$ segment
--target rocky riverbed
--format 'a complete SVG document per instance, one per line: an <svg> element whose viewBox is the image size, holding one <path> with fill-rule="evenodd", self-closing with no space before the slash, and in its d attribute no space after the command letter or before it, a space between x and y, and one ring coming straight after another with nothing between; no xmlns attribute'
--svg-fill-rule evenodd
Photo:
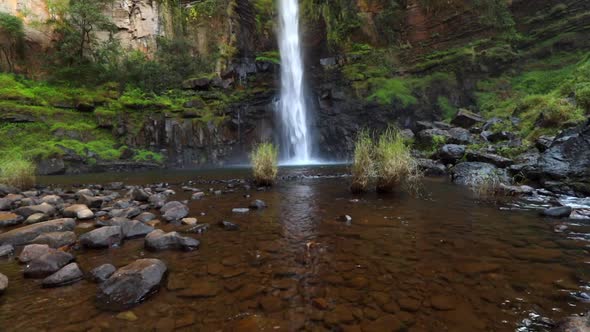
<svg viewBox="0 0 590 332"><path fill-rule="evenodd" d="M366 195L359 197L349 195L345 169L327 168L318 170L285 170L277 188L256 188L243 179L227 179L228 172L201 177L198 172L169 176L166 183L135 185L150 180L140 174L127 176L125 183L104 181L104 185L70 185L62 178L40 179L44 184L33 190L9 193L6 187L1 199L3 227L0 236L0 304L0 325L5 330L39 329L84 330L91 327L108 330L129 328L259 330L266 328L281 330L427 330L451 328L458 331L489 330L550 330L564 317L590 309L586 301L589 270L585 265L589 230L582 219L587 201L542 190L519 191L520 198L503 197L498 206L481 202L481 196L441 179L427 179L423 196L414 197L399 193L393 196ZM86 183L101 176L69 179ZM568 211L552 216L549 207Z"/></svg>

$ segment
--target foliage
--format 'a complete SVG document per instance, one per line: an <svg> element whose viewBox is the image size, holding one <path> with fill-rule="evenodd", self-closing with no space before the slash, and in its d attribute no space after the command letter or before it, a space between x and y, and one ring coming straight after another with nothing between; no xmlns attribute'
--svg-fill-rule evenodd
<svg viewBox="0 0 590 332"><path fill-rule="evenodd" d="M269 51L267 52L263 52L259 54L256 58L256 61L265 62L270 62L276 64L280 64L280 55L278 51Z"/></svg>
<svg viewBox="0 0 590 332"><path fill-rule="evenodd" d="M35 173L36 169L33 163L29 159L17 154L4 154L2 158L0 158L0 183L23 189L30 187L35 184Z"/></svg>
<svg viewBox="0 0 590 332"><path fill-rule="evenodd" d="M143 162L150 162L163 163L165 159L165 158L162 154L147 150L138 150L133 158L134 161Z"/></svg>
<svg viewBox="0 0 590 332"><path fill-rule="evenodd" d="M256 27L258 32L268 38L272 35L275 23L274 24L276 13L276 0L254 0L254 6L256 13Z"/></svg>
<svg viewBox="0 0 590 332"><path fill-rule="evenodd" d="M403 107L407 107L417 103L417 99L413 96L410 88L408 87L407 82L399 78L394 78L392 79L375 79L371 81L372 84L377 86L377 88L373 94L369 96L369 100L375 100L383 105L389 105L393 102L399 102Z"/></svg>
<svg viewBox="0 0 590 332"><path fill-rule="evenodd" d="M191 6L188 8L188 12L187 16L189 20L198 22L211 18L223 8L226 6L226 2L222 0L204 0L198 1L191 2Z"/></svg>
<svg viewBox="0 0 590 332"><path fill-rule="evenodd" d="M449 120L449 121L457 114L458 110L454 105L452 105L448 98L443 96L439 96L437 99L437 104L442 113L444 121L445 120Z"/></svg>
<svg viewBox="0 0 590 332"><path fill-rule="evenodd" d="M23 21L19 18L8 13L0 12L0 32L3 32L7 38L7 43L0 44L0 51L2 52L7 63L7 71L11 72L15 70L15 65L13 62L17 57L22 55L24 50L24 37L25 37Z"/></svg>
<svg viewBox="0 0 590 332"><path fill-rule="evenodd" d="M258 185L269 186L275 182L278 172L278 150L277 146L271 143L260 143L253 151L251 155L251 160L255 181Z"/></svg>
<svg viewBox="0 0 590 332"><path fill-rule="evenodd" d="M361 130L358 134L356 139L351 173L352 173L352 178L351 191L354 193L364 192L368 190L370 180L374 177L374 147L373 141L368 130Z"/></svg>
<svg viewBox="0 0 590 332"><path fill-rule="evenodd" d="M303 0L300 5L303 17L313 21L322 21L325 23L327 32L327 39L330 47L335 48L344 47L349 44L352 33L361 26L361 20L359 16L358 11L354 2L347 0Z"/></svg>
<svg viewBox="0 0 590 332"><path fill-rule="evenodd" d="M375 153L377 181L377 190L381 192L391 192L402 183L408 188L414 188L421 176L416 159L411 155L411 149L406 143L399 130L390 127L380 136L375 148Z"/></svg>

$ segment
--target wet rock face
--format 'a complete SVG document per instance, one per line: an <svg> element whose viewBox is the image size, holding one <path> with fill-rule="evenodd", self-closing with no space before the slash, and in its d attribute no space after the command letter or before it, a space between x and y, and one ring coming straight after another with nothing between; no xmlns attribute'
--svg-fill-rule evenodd
<svg viewBox="0 0 590 332"><path fill-rule="evenodd" d="M509 180L506 174L505 170L499 169L495 166L491 164L479 162L464 162L456 165L451 171L453 182L463 185L472 186L486 185L490 184L509 183Z"/></svg>
<svg viewBox="0 0 590 332"><path fill-rule="evenodd" d="M122 311L128 309L145 300L151 295L159 289L162 280L167 270L166 266L161 260L155 259L140 259L118 270L110 277L105 282L100 285L96 299L97 306L102 309L112 311Z"/></svg>

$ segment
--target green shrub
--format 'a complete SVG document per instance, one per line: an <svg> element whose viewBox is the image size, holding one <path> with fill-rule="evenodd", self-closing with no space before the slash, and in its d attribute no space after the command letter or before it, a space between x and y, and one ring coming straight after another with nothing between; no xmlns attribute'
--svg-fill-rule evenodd
<svg viewBox="0 0 590 332"><path fill-rule="evenodd" d="M36 168L33 162L18 154L5 154L0 160L0 183L16 187L21 189L25 189L35 184L35 174Z"/></svg>
<svg viewBox="0 0 590 332"><path fill-rule="evenodd" d="M270 186L275 182L278 172L278 149L273 143L262 143L255 148L251 155L251 160L255 182L259 185L266 186Z"/></svg>
<svg viewBox="0 0 590 332"><path fill-rule="evenodd" d="M439 96L437 99L437 104L442 113L443 119L446 120L450 120L457 114L458 110L455 106L451 104L448 98L443 96Z"/></svg>
<svg viewBox="0 0 590 332"><path fill-rule="evenodd" d="M580 106L584 108L584 109L587 114L590 113L590 82L585 82L587 83L581 83L577 85L576 86L575 91L576 101Z"/></svg>
<svg viewBox="0 0 590 332"><path fill-rule="evenodd" d="M134 157L133 158L134 161L143 162L150 162L163 163L165 159L165 157L160 153L153 152L148 150L138 150L140 151L136 151L136 153Z"/></svg>
<svg viewBox="0 0 590 332"><path fill-rule="evenodd" d="M354 193L364 192L368 190L370 180L374 177L374 146L372 138L367 130L363 130L357 135L356 139L351 174L352 172L352 178L351 191Z"/></svg>
<svg viewBox="0 0 590 332"><path fill-rule="evenodd" d="M393 128L388 128L379 138L375 148L376 169L377 181L377 190L380 192L391 192L402 183L409 188L415 188L417 181L421 176L416 159L412 156L410 147L406 143L403 137L397 129Z"/></svg>
<svg viewBox="0 0 590 332"><path fill-rule="evenodd" d="M370 83L376 87L375 91L369 98L369 100L375 100L383 105L389 105L394 102L398 102L404 107L416 104L418 100L412 94L411 89L407 86L407 82L402 79L397 78L391 79L380 79L372 79Z"/></svg>

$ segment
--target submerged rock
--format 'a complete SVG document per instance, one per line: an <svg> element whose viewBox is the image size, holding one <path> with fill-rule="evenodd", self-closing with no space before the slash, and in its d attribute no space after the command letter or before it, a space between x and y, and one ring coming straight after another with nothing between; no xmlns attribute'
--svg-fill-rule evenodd
<svg viewBox="0 0 590 332"><path fill-rule="evenodd" d="M172 201L165 204L161 209L162 216L164 220L171 221L175 221L180 220L188 216L189 212L188 207L180 202L176 201Z"/></svg>
<svg viewBox="0 0 590 332"><path fill-rule="evenodd" d="M106 226L91 231L82 235L80 238L80 242L84 247L93 248L107 248L120 245L123 239L123 235L122 230L120 226Z"/></svg>
<svg viewBox="0 0 590 332"><path fill-rule="evenodd" d="M73 231L76 225L74 219L68 218L58 219L39 223L22 227L0 234L0 244L10 244L15 246L24 245L30 243L38 236L43 233L52 232Z"/></svg>
<svg viewBox="0 0 590 332"><path fill-rule="evenodd" d="M103 264L93 269L90 273L91 277L94 282L100 283L106 280L116 271L116 267L114 265L110 264Z"/></svg>
<svg viewBox="0 0 590 332"><path fill-rule="evenodd" d="M102 309L112 311L121 311L126 310L145 300L159 289L162 280L167 270L166 266L161 260L155 259L140 259L118 270L104 282L100 285L96 299L97 306Z"/></svg>
<svg viewBox="0 0 590 332"><path fill-rule="evenodd" d="M51 275L45 278L42 282L42 287L48 288L59 287L75 283L76 282L82 280L83 274L79 267L76 263L70 263L62 268L58 271Z"/></svg>
<svg viewBox="0 0 590 332"><path fill-rule="evenodd" d="M18 259L21 263L27 263L34 259L35 258L39 257L48 252L52 250L51 249L47 244L31 244L24 247L19 256Z"/></svg>
<svg viewBox="0 0 590 332"><path fill-rule="evenodd" d="M4 274L0 273L0 295L4 293L8 287L8 279Z"/></svg>
<svg viewBox="0 0 590 332"><path fill-rule="evenodd" d="M248 208L233 208L232 211L234 213L242 214L247 213L251 210Z"/></svg>
<svg viewBox="0 0 590 332"><path fill-rule="evenodd" d="M249 208L252 209L263 209L267 207L267 205L264 201L260 200L254 200L249 204Z"/></svg>
<svg viewBox="0 0 590 332"><path fill-rule="evenodd" d="M0 248L0 257L3 257L13 255L15 251L13 246L9 244L5 245L1 245Z"/></svg>
<svg viewBox="0 0 590 332"><path fill-rule="evenodd" d="M570 216L572 212L572 208L568 206L563 206L559 207L555 207L543 210L542 215L555 218L565 218Z"/></svg>
<svg viewBox="0 0 590 332"><path fill-rule="evenodd" d="M219 224L224 230L229 231L235 231L239 230L240 226L236 224L228 221L221 221Z"/></svg>
<svg viewBox="0 0 590 332"><path fill-rule="evenodd" d="M146 249L155 251L162 250L172 249L191 250L197 249L201 243L198 240L188 237L181 236L178 232L172 232L166 233L161 230L155 230L146 236L145 241L145 245Z"/></svg>

